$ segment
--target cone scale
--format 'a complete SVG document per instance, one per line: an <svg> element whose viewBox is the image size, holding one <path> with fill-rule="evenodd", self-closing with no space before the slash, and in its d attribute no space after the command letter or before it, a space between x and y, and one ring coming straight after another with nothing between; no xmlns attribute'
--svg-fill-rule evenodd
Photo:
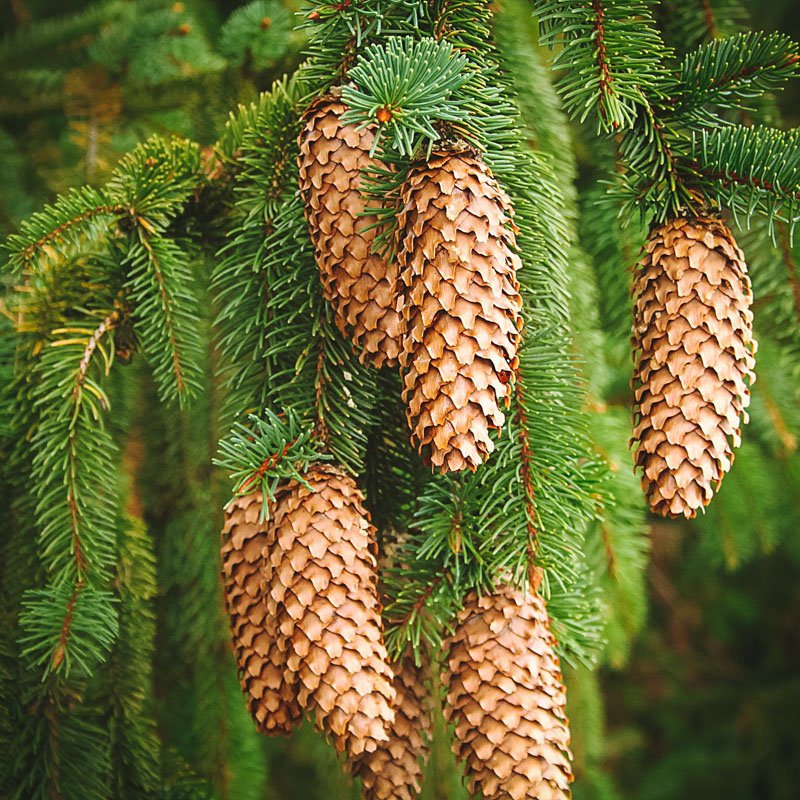
<svg viewBox="0 0 800 800"><path fill-rule="evenodd" d="M756 346L752 330L752 292L744 258L729 229L714 218L678 218L653 229L635 277L633 344L635 367L632 385L635 395L634 420L635 463L641 470L641 485L654 512L668 517L691 517L708 504L733 460L733 448L740 443L740 426L747 418Z"/></svg>

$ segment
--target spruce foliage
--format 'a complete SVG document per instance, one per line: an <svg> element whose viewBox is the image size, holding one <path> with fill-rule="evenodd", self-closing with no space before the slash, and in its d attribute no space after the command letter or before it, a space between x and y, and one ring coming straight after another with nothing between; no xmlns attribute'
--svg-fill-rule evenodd
<svg viewBox="0 0 800 800"><path fill-rule="evenodd" d="M718 500L695 526L704 565L729 571L776 549L797 559L800 326L796 224L800 218L800 144L797 131L780 128L771 95L798 74L798 46L783 34L747 32L737 3L504 1L498 9L478 0L324 2L313 0L300 12L275 0L250 1L213 29L203 4L108 0L71 17L25 25L0 43L7 88L0 90L0 162L12 185L0 221L8 229L0 299L0 512L4 517L0 621L0 789L9 799L264 797L285 760L303 772L295 745L261 744L242 708L223 617L218 572L218 535L225 502L260 488L266 498L319 461L335 462L358 480L382 544L395 543L394 563L381 575L386 643L391 655L439 651L469 590L489 591L500 581L540 587L567 672L580 797L617 797L615 783L603 770L603 710L595 667L622 668L647 615L648 520L628 452L630 274L649 224L716 208L740 226L756 293L756 326L762 350L747 439ZM392 168L363 176L366 196L383 200L376 247L393 259L402 185L412 167L444 141L478 153L511 199L517 236L524 324L514 396L489 461L473 472L433 475L410 443L396 371L367 367L337 327L323 293L298 183L298 135L304 112L318 94L341 88L348 123L377 129L373 152ZM30 113L56 107L67 96L85 187L46 186L63 191L34 213L23 180L24 131L6 95L9 85ZM183 137L206 106L213 107L195 142ZM125 155L101 131L124 127ZM172 101L186 86L198 93L177 110ZM246 97L223 123L219 108ZM432 763L441 764L442 730ZM539 44L552 50L548 71Z"/></svg>

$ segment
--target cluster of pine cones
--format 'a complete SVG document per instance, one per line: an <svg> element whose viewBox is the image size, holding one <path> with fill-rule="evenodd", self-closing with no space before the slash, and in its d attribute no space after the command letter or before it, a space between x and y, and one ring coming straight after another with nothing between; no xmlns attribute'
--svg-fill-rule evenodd
<svg viewBox="0 0 800 800"><path fill-rule="evenodd" d="M310 107L300 138L300 182L325 294L332 304L337 326L355 342L363 360L378 366L401 366L404 374L403 395L412 436L427 461L444 472L478 468L494 447L489 431L503 426L518 363L517 354L521 324L521 301L516 274L519 263L509 200L485 164L470 151L436 152L424 163L413 167L405 179L398 216L397 259L387 259L371 252L379 217L364 213L367 203L360 190L364 172L391 168L369 155L374 139L373 129L341 124L346 106L334 96L324 96Z"/></svg>
<svg viewBox="0 0 800 800"><path fill-rule="evenodd" d="M411 800L418 794L431 731L432 693L429 661L417 665L411 650L392 664L383 644L375 533L354 480L333 466L315 466L303 476L311 489L294 480L281 486L269 508L269 519L259 523L263 496L257 492L238 498L229 509L223 531L222 557L225 592L240 680L251 714L259 729L269 735L288 734L305 715L345 754L351 773L361 778L363 796L368 800ZM572 775L563 681L542 597L502 585L491 595L468 594L452 635L446 643L442 679L447 691L444 717L455 725L455 752L465 764L471 789L488 800L535 798L567 799Z"/></svg>
<svg viewBox="0 0 800 800"><path fill-rule="evenodd" d="M339 328L352 339L363 360L379 366L401 366L404 375L403 396L412 437L427 461L444 472L477 468L493 449L490 432L503 426L518 364L517 352L522 324L515 233L510 202L484 163L471 151L436 152L426 162L413 166L405 180L397 212L397 259L385 259L371 250L380 222L359 190L365 172L388 171L391 167L369 155L375 135L370 126L359 130L340 121L346 107L336 96L326 95L310 106L300 138L300 181L324 289ZM710 500L733 459L753 380L752 293L744 259L729 230L716 217L677 218L653 229L632 289L636 297L633 331L636 465L642 469L642 485L653 511L668 516L695 516Z"/></svg>
<svg viewBox="0 0 800 800"><path fill-rule="evenodd" d="M403 369L403 397L412 438L429 463L444 472L478 468L494 448L490 432L502 427L515 380L521 328L517 249L510 202L482 160L467 149L442 149L408 171L397 206L396 260L372 252L380 220L361 191L364 173L392 169L371 155L375 131L341 123L345 107L336 93L320 97L308 110L300 137L300 184L324 290L341 332L350 337L366 363ZM430 663L417 664L410 649L396 664L389 661L383 640L376 537L354 479L336 467L316 465L303 478L281 484L262 523L260 492L239 497L229 508L223 532L223 577L241 683L255 724L266 734L287 734L305 716L345 754L352 773L361 778L365 798L410 800L418 793L431 728ZM653 230L635 280L634 359L636 462L652 509L663 514L692 516L707 503L731 462L754 376L751 293L743 257L726 227L712 218L675 219ZM486 799L567 798L572 777L563 682L543 599L501 583L493 594L469 593L443 653L441 681L446 692L445 717L455 728L455 754L464 762L471 790Z"/></svg>

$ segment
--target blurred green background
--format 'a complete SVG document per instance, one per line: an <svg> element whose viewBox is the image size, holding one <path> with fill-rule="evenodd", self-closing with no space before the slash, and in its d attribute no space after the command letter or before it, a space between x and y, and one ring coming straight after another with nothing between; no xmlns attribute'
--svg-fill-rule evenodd
<svg viewBox="0 0 800 800"><path fill-rule="evenodd" d="M796 351L787 355L767 320L761 355L771 368L760 375L751 425L737 463L706 518L693 523L653 521L649 524L650 556L646 572L647 609L634 608L624 633L610 626L611 643L602 666L593 674L582 668L567 668L577 770L576 798L640 800L789 800L800 797L800 422ZM0 11L0 236L14 231L24 217L72 186L104 182L120 156L153 132L178 134L210 146L221 133L230 108L249 101L299 62L304 36L295 29L297 5L269 0L244 5L232 0L112 0L92 4L76 0L5 0ZM175 749L177 786L208 786L209 798L346 798L355 792L330 750L307 726L289 741L255 737L240 698L223 619L207 599L218 597L213 544L184 564L177 542L218 520L218 510L205 495L212 444L204 440L202 417L186 418L165 413L157 422L147 419L145 445L158 462L160 474L143 479L147 521L157 541L156 699L161 737ZM440 724L424 792L426 799L464 796ZM800 37L800 7L797 0L761 0L749 8L752 26ZM596 191L597 162L583 130L574 131L581 204ZM627 355L609 360L613 372L600 413L618 414L625 426ZM785 127L800 124L800 84L776 97ZM184 475L193 501L175 497L169 470ZM732 3L697 3L730 15ZM611 466L630 472L625 452ZM204 607L205 620L194 620L192 602ZM659 10L665 20L672 13L669 0Z"/></svg>

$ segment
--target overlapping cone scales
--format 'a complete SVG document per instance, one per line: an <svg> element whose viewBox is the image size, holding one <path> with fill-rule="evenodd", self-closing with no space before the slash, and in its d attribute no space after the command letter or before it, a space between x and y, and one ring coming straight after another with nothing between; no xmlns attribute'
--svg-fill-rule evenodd
<svg viewBox="0 0 800 800"><path fill-rule="evenodd" d="M388 741L381 743L374 752L364 754L355 766L354 772L362 779L362 795L365 800L413 800L420 792L423 769L428 757L432 725L430 697L427 686L429 682L429 663L423 662L419 667L415 664L413 652L409 650L399 661L392 663L393 681L396 697L394 702L395 722L388 731Z"/></svg>
<svg viewBox="0 0 800 800"><path fill-rule="evenodd" d="M404 373L404 399L413 436L420 448L430 448L431 463L446 472L478 467L494 447L488 433L504 424L503 404L507 408L517 363L521 301L516 274L519 265L508 199L482 161L466 154L438 154L425 164L412 169L403 191L403 207L399 216L401 280L405 288L403 349L400 358Z"/></svg>
<svg viewBox="0 0 800 800"><path fill-rule="evenodd" d="M740 443L740 426L749 403L749 386L754 380L754 353L756 348L752 332L752 293L744 259L729 230L717 220L680 218L653 229L633 287L636 295L632 343L636 365L632 385L635 391L634 434L636 464L642 468L642 485L653 511L668 516L694 517L698 509L707 505L733 459L733 447Z"/></svg>
<svg viewBox="0 0 800 800"><path fill-rule="evenodd" d="M400 345L401 317L396 309L398 266L371 252L372 243L378 231L371 227L377 220L376 215L361 216L367 205L374 208L376 201L366 201L359 190L363 177L362 170L386 169L386 165L369 155L375 136L371 126L358 130L352 125L341 125L340 118L347 107L335 97L324 96L309 109L300 137L300 184L306 203L306 213L326 296L333 304L336 324L344 333L351 334L355 343L362 350L362 359L369 360L377 366L397 364Z"/></svg>
<svg viewBox="0 0 800 800"><path fill-rule="evenodd" d="M572 778L568 723L565 712L565 690L543 599L537 594L527 594L506 585L494 593L480 597L474 592L469 594L459 615L457 627L449 642L443 680L448 691L444 710L447 721L455 726L454 753L465 765L471 794L480 793L484 800L562 800L569 797Z"/></svg>
<svg viewBox="0 0 800 800"><path fill-rule="evenodd" d="M263 569L265 554L273 539L271 522L259 522L262 500L260 491L235 499L227 512L222 534L222 574L226 605L229 614L233 645L238 667L240 682L247 701L248 708L259 729L268 735L287 734L302 715L293 693L284 679L285 644L278 642L276 630L267 612Z"/></svg>
<svg viewBox="0 0 800 800"><path fill-rule="evenodd" d="M388 741L388 729L394 721L392 675L383 641L378 597L374 532L362 504L363 499L352 478L334 468L314 467L304 476L311 488L292 481L277 502L274 514L276 546L271 549L266 574L268 585L267 613L273 618L285 647L287 677L293 682L299 702L320 729L330 734L337 748L352 758L376 749L380 742Z"/></svg>

